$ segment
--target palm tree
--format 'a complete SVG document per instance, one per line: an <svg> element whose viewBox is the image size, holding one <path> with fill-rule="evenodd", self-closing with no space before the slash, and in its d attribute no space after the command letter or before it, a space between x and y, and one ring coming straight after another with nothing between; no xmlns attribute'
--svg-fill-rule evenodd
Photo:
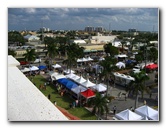
<svg viewBox="0 0 166 128"><path fill-rule="evenodd" d="M83 57L84 55L84 51L83 53L84 49L85 48L78 46L80 45L76 44L72 43L73 44L70 44L66 46L67 58L68 59L64 60L65 61L63 62L67 64L67 68L68 66L71 70L72 64L76 64L77 63L77 59Z"/></svg>
<svg viewBox="0 0 166 128"><path fill-rule="evenodd" d="M140 91L142 95L143 98L144 91L145 91L147 87L146 87L144 82L149 79L149 78L144 71L139 72L141 73L132 73L131 76L135 78L135 80L130 82L126 87L126 91L129 91L129 95L131 92L136 95L135 104L135 108L137 108L138 99L139 93Z"/></svg>
<svg viewBox="0 0 166 128"><path fill-rule="evenodd" d="M113 46L112 47L112 43L109 43L104 45L104 51L107 53L107 57L109 53L109 56L114 57L115 54L116 56L119 52L117 48Z"/></svg>
<svg viewBox="0 0 166 128"><path fill-rule="evenodd" d="M102 117L100 116L103 115L105 111L107 114L109 110L108 107L107 102L108 104L107 99L107 97L106 96L102 96L99 92L96 92L96 94L95 98L89 101L89 104L92 105L93 105L92 113L95 114L97 114L98 118Z"/></svg>
<svg viewBox="0 0 166 128"><path fill-rule="evenodd" d="M110 57L106 57L105 60L101 61L100 64L103 68L101 75L103 75L104 76L106 81L107 81L107 88L106 95L108 98L108 92L109 82L111 74L117 67L115 65L117 61L115 58ZM107 112L106 114L106 120L107 118Z"/></svg>
<svg viewBox="0 0 166 128"><path fill-rule="evenodd" d="M124 51L124 46L126 43L126 41L124 40L121 41L122 47L122 54Z"/></svg>
<svg viewBox="0 0 166 128"><path fill-rule="evenodd" d="M116 65L115 65L117 61L115 58L109 57L105 57L105 60L101 61L99 64L103 67L102 70L101 75L103 75L104 76L106 81L107 81L107 91L108 89L108 88L110 77L112 74L111 73L115 70L117 69Z"/></svg>
<svg viewBox="0 0 166 128"><path fill-rule="evenodd" d="M12 55L14 57L18 54L13 50L8 48L8 55Z"/></svg>
<svg viewBox="0 0 166 128"><path fill-rule="evenodd" d="M30 63L34 62L36 58L36 54L35 49L26 49L26 53L24 54L23 55L26 61L28 61L28 62L30 66Z"/></svg>
<svg viewBox="0 0 166 128"><path fill-rule="evenodd" d="M58 50L55 42L52 42L48 44L47 47L47 54L49 58L50 62L51 60L50 65L52 65L52 61L58 53Z"/></svg>

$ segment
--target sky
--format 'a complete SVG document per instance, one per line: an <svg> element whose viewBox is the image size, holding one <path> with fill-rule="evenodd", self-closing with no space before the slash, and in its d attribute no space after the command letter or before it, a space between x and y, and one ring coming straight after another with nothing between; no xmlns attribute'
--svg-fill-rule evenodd
<svg viewBox="0 0 166 128"><path fill-rule="evenodd" d="M104 8L62 8L56 7L58 8L8 8L8 30L39 30L42 26L48 28L52 30L84 30L86 26L91 26L96 27L101 26L105 28L107 30L125 30L125 31L131 28L137 29L139 31L158 31L159 21L158 8Z"/></svg>

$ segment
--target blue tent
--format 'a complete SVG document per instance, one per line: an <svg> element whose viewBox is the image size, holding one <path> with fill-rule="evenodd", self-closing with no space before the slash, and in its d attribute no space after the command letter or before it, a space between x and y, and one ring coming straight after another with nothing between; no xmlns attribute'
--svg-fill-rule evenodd
<svg viewBox="0 0 166 128"><path fill-rule="evenodd" d="M71 89L76 87L79 86L75 83L71 81L69 81L66 85L67 88L71 90Z"/></svg>
<svg viewBox="0 0 166 128"><path fill-rule="evenodd" d="M59 83L64 85L65 87L66 85L67 84L69 80L65 78L62 78L57 80Z"/></svg>
<svg viewBox="0 0 166 128"><path fill-rule="evenodd" d="M46 66L42 65L41 64L38 68L40 69L38 70L42 70L48 68Z"/></svg>
<svg viewBox="0 0 166 128"><path fill-rule="evenodd" d="M126 63L127 64L135 63L137 61L133 60L127 60Z"/></svg>

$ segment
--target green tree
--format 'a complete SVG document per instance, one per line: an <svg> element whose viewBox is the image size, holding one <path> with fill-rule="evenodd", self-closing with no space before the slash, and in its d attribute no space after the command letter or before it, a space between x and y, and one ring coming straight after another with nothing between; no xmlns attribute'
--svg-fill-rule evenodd
<svg viewBox="0 0 166 128"><path fill-rule="evenodd" d="M117 48L113 46L112 47L112 43L109 43L104 45L104 50L107 54L108 57L108 53L111 57L114 57L115 54L116 56L119 52Z"/></svg>
<svg viewBox="0 0 166 128"><path fill-rule="evenodd" d="M67 69L69 67L71 69L73 67L71 66L77 63L77 59L79 58L82 58L84 55L84 48L79 46L78 44L73 43L66 46L67 55L67 59L62 62L66 64L67 64Z"/></svg>
<svg viewBox="0 0 166 128"><path fill-rule="evenodd" d="M145 81L149 79L149 78L144 71L139 72L141 73L132 73L131 76L134 77L135 80L130 82L126 87L126 91L128 91L130 93L135 94L136 98L135 99L135 108L137 108L138 98L140 92L142 96L143 99L144 92L146 89Z"/></svg>
<svg viewBox="0 0 166 128"><path fill-rule="evenodd" d="M13 32L8 32L8 41L11 42L16 43L16 45L21 46L25 44L25 40L23 36L17 31L11 31Z"/></svg>
<svg viewBox="0 0 166 128"><path fill-rule="evenodd" d="M150 61L155 62L157 61L158 57L158 50L155 48L154 47L150 48L148 51L147 49L148 58Z"/></svg>
<svg viewBox="0 0 166 128"><path fill-rule="evenodd" d="M55 40L50 40L52 41L48 43L47 46L47 51L46 55L49 57L50 63L48 64L52 65L53 64L53 60L58 53L57 43L55 42L53 41Z"/></svg>
<svg viewBox="0 0 166 128"><path fill-rule="evenodd" d="M107 106L108 101L107 103L107 97L106 96L102 96L99 92L96 92L96 94L95 98L89 101L89 104L92 105L93 105L92 113L94 114L98 114L97 115L99 119L104 113L104 112L108 113L109 111L108 104Z"/></svg>
<svg viewBox="0 0 166 128"><path fill-rule="evenodd" d="M23 54L24 57L27 62L28 60L29 65L31 65L29 64L34 62L36 58L36 54L35 49L26 49L26 53Z"/></svg>
<svg viewBox="0 0 166 128"><path fill-rule="evenodd" d="M14 58L17 54L15 51L8 48L8 55L12 55Z"/></svg>
<svg viewBox="0 0 166 128"><path fill-rule="evenodd" d="M102 77L103 75L107 83L107 87L106 96L108 96L108 89L110 84L109 81L112 76L112 80L113 78L113 74L111 73L117 69L117 68L115 64L117 63L117 60L115 58L109 57L108 56L104 58L106 59L104 60L99 63L103 68L101 73ZM106 119L107 117L107 112L106 114Z"/></svg>

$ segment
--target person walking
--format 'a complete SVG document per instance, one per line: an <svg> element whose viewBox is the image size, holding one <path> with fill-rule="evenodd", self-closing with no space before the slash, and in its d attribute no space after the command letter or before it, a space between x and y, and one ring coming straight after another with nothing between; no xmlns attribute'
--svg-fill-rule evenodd
<svg viewBox="0 0 166 128"><path fill-rule="evenodd" d="M49 101L51 99L51 95L49 93L48 97Z"/></svg>
<svg viewBox="0 0 166 128"><path fill-rule="evenodd" d="M116 113L117 107L115 106L114 105L113 110L114 116Z"/></svg>

